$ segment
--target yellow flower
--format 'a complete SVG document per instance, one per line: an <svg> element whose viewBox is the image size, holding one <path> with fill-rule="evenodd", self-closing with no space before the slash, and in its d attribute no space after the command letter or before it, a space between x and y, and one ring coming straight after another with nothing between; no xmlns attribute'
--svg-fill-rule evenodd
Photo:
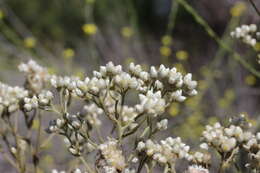
<svg viewBox="0 0 260 173"><path fill-rule="evenodd" d="M187 60L189 55L187 51L181 50L176 52L176 56L178 60Z"/></svg>
<svg viewBox="0 0 260 173"><path fill-rule="evenodd" d="M245 77L245 82L246 84L251 86L255 84L256 83L256 79L255 76L251 75L249 75Z"/></svg>
<svg viewBox="0 0 260 173"><path fill-rule="evenodd" d="M76 76L80 78L81 79L83 79L85 74L84 73L84 69L80 68L76 70L74 74L74 76Z"/></svg>
<svg viewBox="0 0 260 173"><path fill-rule="evenodd" d="M162 37L161 41L164 46L168 46L172 44L172 40L171 36L167 35L166 35Z"/></svg>
<svg viewBox="0 0 260 173"><path fill-rule="evenodd" d="M52 75L56 74L57 70L55 68L51 67L48 68L48 73L50 74L54 74Z"/></svg>
<svg viewBox="0 0 260 173"><path fill-rule="evenodd" d="M97 31L97 26L94 24L84 24L82 27L83 30L85 34L90 35L95 35Z"/></svg>
<svg viewBox="0 0 260 173"><path fill-rule="evenodd" d="M224 108L228 108L229 104L230 105L228 100L224 99L226 98L221 98L218 103L219 107Z"/></svg>
<svg viewBox="0 0 260 173"><path fill-rule="evenodd" d="M180 63L175 63L174 66L178 71L182 73L186 73L185 67Z"/></svg>
<svg viewBox="0 0 260 173"><path fill-rule="evenodd" d="M74 57L75 53L73 49L69 48L68 48L64 50L63 53L63 57L66 59L70 59Z"/></svg>
<svg viewBox="0 0 260 173"><path fill-rule="evenodd" d="M5 16L3 11L1 9L0 12L0 19L3 19L4 17Z"/></svg>
<svg viewBox="0 0 260 173"><path fill-rule="evenodd" d="M126 38L130 38L134 33L132 29L133 28L127 27L123 27L121 30L121 32L122 36Z"/></svg>
<svg viewBox="0 0 260 173"><path fill-rule="evenodd" d="M217 117L213 116L208 119L208 124L212 125L216 123L217 121L218 123L218 121Z"/></svg>
<svg viewBox="0 0 260 173"><path fill-rule="evenodd" d="M36 39L32 37L28 37L24 39L24 46L28 48L32 48L35 47L36 43Z"/></svg>
<svg viewBox="0 0 260 173"><path fill-rule="evenodd" d="M260 51L260 42L257 42L255 46L254 45L254 49L257 51Z"/></svg>
<svg viewBox="0 0 260 173"><path fill-rule="evenodd" d="M129 57L125 59L124 61L125 65L127 65L128 66L132 61L134 64L135 60L135 59L131 57Z"/></svg>
<svg viewBox="0 0 260 173"><path fill-rule="evenodd" d="M207 81L203 80L201 80L200 79L199 84L198 86L200 90L203 90L208 88L208 84Z"/></svg>
<svg viewBox="0 0 260 173"><path fill-rule="evenodd" d="M225 92L225 96L224 96L227 100L231 101L234 100L235 96L235 94L234 90L230 89L227 89Z"/></svg>
<svg viewBox="0 0 260 173"><path fill-rule="evenodd" d="M177 103L173 103L173 105L172 103L169 109L168 112L172 117L173 115L173 117L178 115L180 111L179 104Z"/></svg>
<svg viewBox="0 0 260 173"><path fill-rule="evenodd" d="M238 17L242 15L246 10L246 4L244 2L240 1L236 3L230 10L231 15L234 17Z"/></svg>
<svg viewBox="0 0 260 173"><path fill-rule="evenodd" d="M166 56L167 57L171 55L171 49L169 47L163 46L161 47L160 48L160 53L162 56Z"/></svg>

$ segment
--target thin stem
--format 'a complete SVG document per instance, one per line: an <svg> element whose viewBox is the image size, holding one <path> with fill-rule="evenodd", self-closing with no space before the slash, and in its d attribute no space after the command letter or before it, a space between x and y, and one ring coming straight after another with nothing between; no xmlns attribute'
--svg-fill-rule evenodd
<svg viewBox="0 0 260 173"><path fill-rule="evenodd" d="M33 156L33 160L34 168L36 173L38 172L38 166L39 162L38 164L39 160L38 155L40 148L41 133L42 119L42 118L40 110L39 109L38 115L39 127L38 125L37 132L37 136L36 141L35 152Z"/></svg>
<svg viewBox="0 0 260 173"><path fill-rule="evenodd" d="M253 0L248 0L255 10L260 17L260 12L257 7Z"/></svg>
<svg viewBox="0 0 260 173"><path fill-rule="evenodd" d="M51 140L55 135L54 133L50 135L49 135L47 139L44 140L40 146L40 149L44 148Z"/></svg>
<svg viewBox="0 0 260 173"><path fill-rule="evenodd" d="M92 169L83 157L79 157L79 158L82 162L86 168L89 173L95 173L94 169L93 171Z"/></svg>
<svg viewBox="0 0 260 173"><path fill-rule="evenodd" d="M229 53L233 55L234 56L230 56L233 58L237 61L250 72L256 76L256 77L260 78L260 72L258 71L254 68L243 58L228 45L220 39L217 35L207 23L193 8L192 6L188 4L185 0L177 0L186 10L189 14L190 13L197 23L201 25L205 30L209 36L213 38L218 44L220 46Z"/></svg>

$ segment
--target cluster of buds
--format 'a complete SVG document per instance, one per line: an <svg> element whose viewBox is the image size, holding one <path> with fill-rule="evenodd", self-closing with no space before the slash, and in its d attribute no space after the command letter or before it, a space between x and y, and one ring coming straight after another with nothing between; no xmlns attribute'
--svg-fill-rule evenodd
<svg viewBox="0 0 260 173"><path fill-rule="evenodd" d="M140 65L130 64L128 72L123 71L122 65L114 65L111 61L105 66L101 66L99 71L94 71L91 78L87 77L83 80L73 77L67 77L52 76L50 79L50 84L59 90L63 88L63 92L67 95L76 96L94 104L87 109L96 109L99 113L90 113L86 116L90 124L96 123L98 125L102 124L97 117L97 115L102 112L98 109L102 109L104 113L112 120L115 122L119 120L122 126L132 129L137 126L136 119L145 114L155 117L162 114L171 102L181 102L185 100L187 96L192 96L197 94L196 88L197 82L192 79L192 75L188 74L184 76L174 68L167 68L162 65L158 68L152 66L149 72L143 70ZM130 90L137 92L139 95L140 102L133 106L124 105L125 97L126 93Z"/></svg>
<svg viewBox="0 0 260 173"><path fill-rule="evenodd" d="M232 160L238 152L242 149L248 152L249 158L250 158L250 162L245 165L253 169L254 170L259 170L260 168L260 133L256 133L256 135L251 132L246 130L245 128L251 125L250 124L246 125L245 124L244 115L241 115L239 119L240 121L238 125L231 124L231 125L225 128L218 123L214 124L214 126L206 126L206 130L203 133L203 139L207 142L202 144L201 143L201 148L207 150L209 145L210 146L217 150L221 155L225 157L224 160ZM236 122L232 120L231 122L233 123Z"/></svg>
<svg viewBox="0 0 260 173"><path fill-rule="evenodd" d="M8 114L12 113L17 110L18 110L20 106L20 102L26 97L28 96L28 91L20 87L16 86L17 87L12 87L8 85L1 83L0 84L0 113L6 112Z"/></svg>
<svg viewBox="0 0 260 173"><path fill-rule="evenodd" d="M53 96L52 92L46 90L42 90L39 94L35 95L34 96L30 98L31 97L25 97L24 100L24 110L28 112L39 107L39 106L43 108L46 106L50 106L51 100L52 100L54 96Z"/></svg>
<svg viewBox="0 0 260 173"><path fill-rule="evenodd" d="M243 25L239 27L238 27L233 31L231 32L231 36L234 38L242 40L242 42L254 48L258 41L259 41L260 37L260 33L256 24L252 24L248 25ZM259 65L260 63L260 54L259 52L257 56L258 60Z"/></svg>
<svg viewBox="0 0 260 173"><path fill-rule="evenodd" d="M193 155L192 153L192 157L191 162L197 165L199 165L205 168L209 167L211 161L211 157L210 153L206 151L204 149L201 151L196 151Z"/></svg>
<svg viewBox="0 0 260 173"><path fill-rule="evenodd" d="M32 92L37 93L41 91L44 87L45 83L48 81L50 76L47 69L38 65L35 61L31 60L26 63L21 63L18 67L18 69L26 75L26 88L30 89Z"/></svg>
<svg viewBox="0 0 260 173"><path fill-rule="evenodd" d="M162 120L156 124L157 129L160 130L166 130L168 126L168 120L166 119L164 119Z"/></svg>
<svg viewBox="0 0 260 173"><path fill-rule="evenodd" d="M93 104L85 105L83 108L83 113L81 114L84 114L88 123L93 126L98 127L100 126L102 122L101 121L98 117L99 115L103 114L103 110L96 105L92 103Z"/></svg>
<svg viewBox="0 0 260 173"><path fill-rule="evenodd" d="M257 32L257 26L254 24L250 24L252 25L243 25L239 27L238 27L233 31L231 32L231 36L238 39L241 39L244 43L249 45L253 47L256 45L257 41L257 38L256 40L255 35L259 37L260 36L260 32Z"/></svg>
<svg viewBox="0 0 260 173"><path fill-rule="evenodd" d="M88 172L84 172L82 171L78 168L75 169L69 173L86 173ZM53 169L51 173L66 173L66 171L58 171L57 169Z"/></svg>
<svg viewBox="0 0 260 173"><path fill-rule="evenodd" d="M65 143L67 146L70 153L76 156L80 156L84 150L84 146L87 142L87 138L85 133L87 130L88 126L84 125L86 124L83 116L79 114L75 115L71 115L67 113L61 118L59 118L55 120L52 120L49 124L49 126L46 131L49 133L57 133L61 135L65 136Z"/></svg>
<svg viewBox="0 0 260 173"><path fill-rule="evenodd" d="M203 137L208 144L209 144L215 148L221 153L224 153L229 152L234 149L237 145L237 139L234 137L227 134L228 128L225 129L224 127L219 124L221 123L215 123L214 126L207 125L205 131L203 131Z"/></svg>
<svg viewBox="0 0 260 173"><path fill-rule="evenodd" d="M146 154L156 161L162 164L171 163L175 163L177 159L185 159L190 160L193 158L192 157L189 153L190 147L182 142L180 137L175 138L169 137L164 140L161 140L160 143L154 142L150 139L148 139L145 143L141 141L139 142L137 146L137 150L141 152L141 151L145 151Z"/></svg>
<svg viewBox="0 0 260 173"><path fill-rule="evenodd" d="M184 173L209 173L209 170L202 167L203 166L196 165L192 165L190 166L189 166L187 171Z"/></svg>
<svg viewBox="0 0 260 173"><path fill-rule="evenodd" d="M125 159L122 153L122 150L119 149L118 141L114 139L110 139L104 143L99 145L99 150L100 150L102 155L105 159L106 163L107 161L108 166L113 167L114 169L122 171L126 166L126 164Z"/></svg>
<svg viewBox="0 0 260 173"><path fill-rule="evenodd" d="M243 146L243 147L248 153L249 159L250 157L250 161L247 165L246 163L246 167L249 167L254 170L260 170L260 132L259 132L255 135L251 135L251 136L246 142Z"/></svg>

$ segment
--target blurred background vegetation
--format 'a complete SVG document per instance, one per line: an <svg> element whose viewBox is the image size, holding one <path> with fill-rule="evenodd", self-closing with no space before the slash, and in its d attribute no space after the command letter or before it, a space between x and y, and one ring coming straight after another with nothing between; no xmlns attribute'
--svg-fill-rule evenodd
<svg viewBox="0 0 260 173"><path fill-rule="evenodd" d="M168 66L175 66L184 73L192 72L195 79L199 81L199 95L186 101L184 105L174 104L169 108L167 116L172 116L171 125L171 131L173 135L179 135L191 144L199 143L199 136L206 124L218 121L226 122L229 117L235 116L240 113L245 113L253 124L257 125L259 131L259 103L260 94L259 79L259 66L256 61L255 50L260 50L260 43L257 44L254 50L231 39L229 34L237 25L254 23L259 24L260 18L247 0L131 0L0 0L0 80L13 84L22 84L21 76L16 69L19 62L33 59L48 67L50 72L68 75L71 74L82 77L86 75L91 75L91 71L110 61L119 64L127 65L131 62L142 64L145 69L151 65L158 65L162 63ZM61 164L67 161L55 161L46 153L46 163ZM260 1L255 4L260 8Z"/></svg>

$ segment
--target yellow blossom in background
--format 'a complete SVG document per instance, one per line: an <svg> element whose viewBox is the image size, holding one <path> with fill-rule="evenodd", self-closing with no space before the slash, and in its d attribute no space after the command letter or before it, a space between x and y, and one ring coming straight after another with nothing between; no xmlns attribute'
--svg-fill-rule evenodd
<svg viewBox="0 0 260 173"><path fill-rule="evenodd" d="M97 32L97 26L94 24L84 24L82 27L83 30L85 34L90 35L95 35Z"/></svg>
<svg viewBox="0 0 260 173"><path fill-rule="evenodd" d="M260 51L260 42L257 42L254 47L254 48L256 51Z"/></svg>
<svg viewBox="0 0 260 173"><path fill-rule="evenodd" d="M172 53L170 48L165 46L161 46L163 47L160 47L160 53L162 56L166 56L167 57L171 55L171 53Z"/></svg>
<svg viewBox="0 0 260 173"><path fill-rule="evenodd" d="M74 76L76 76L80 78L80 79L84 79L85 74L84 69L80 68L77 68L76 73L75 71Z"/></svg>
<svg viewBox="0 0 260 173"><path fill-rule="evenodd" d="M211 125L212 125L219 121L217 117L215 116L213 116L208 119L208 124Z"/></svg>
<svg viewBox="0 0 260 173"><path fill-rule="evenodd" d="M255 76L251 75L249 75L245 77L245 82L246 84L251 86L255 84L256 83L256 79Z"/></svg>
<svg viewBox="0 0 260 173"><path fill-rule="evenodd" d="M126 66L127 65L128 66L132 61L134 64L135 60L135 59L131 57L127 57L129 58L126 58L124 62Z"/></svg>
<svg viewBox="0 0 260 173"><path fill-rule="evenodd" d="M42 169L38 168L37 169L37 173L44 173L44 171Z"/></svg>
<svg viewBox="0 0 260 173"><path fill-rule="evenodd" d="M162 37L161 41L164 46L168 46L172 44L172 40L171 36L167 35L166 35Z"/></svg>
<svg viewBox="0 0 260 173"><path fill-rule="evenodd" d="M87 4L88 2L88 4L92 4L96 1L94 0L85 0Z"/></svg>
<svg viewBox="0 0 260 173"><path fill-rule="evenodd" d="M190 108L194 109L198 108L200 102L199 98L200 99L199 97L195 97L187 99L187 101L185 103L186 106Z"/></svg>
<svg viewBox="0 0 260 173"><path fill-rule="evenodd" d="M235 93L233 89L227 89L224 93L224 94L223 98L219 99L218 103L219 107L227 109L225 108L227 108L232 104L235 98Z"/></svg>
<svg viewBox="0 0 260 173"><path fill-rule="evenodd" d="M74 57L75 55L75 53L73 49L69 48L68 48L64 50L63 53L63 57L66 59L70 59Z"/></svg>
<svg viewBox="0 0 260 173"><path fill-rule="evenodd" d="M32 48L35 47L36 43L36 39L32 37L28 37L24 39L24 46L28 48Z"/></svg>
<svg viewBox="0 0 260 173"><path fill-rule="evenodd" d="M1 9L0 12L0 19L3 19L4 17L5 16L3 11Z"/></svg>
<svg viewBox="0 0 260 173"><path fill-rule="evenodd" d="M175 103L171 104L171 105L168 110L168 112L172 117L173 115L173 117L178 115L180 112L180 107L178 103Z"/></svg>
<svg viewBox="0 0 260 173"><path fill-rule="evenodd" d="M208 88L208 82L204 80L201 80L197 83L199 83L198 88L199 86L199 90L203 90Z"/></svg>
<svg viewBox="0 0 260 173"><path fill-rule="evenodd" d="M234 100L235 98L235 93L233 89L227 89L225 92L225 98L230 101Z"/></svg>
<svg viewBox="0 0 260 173"><path fill-rule="evenodd" d="M126 38L130 38L134 33L131 27L122 27L121 32L122 36Z"/></svg>
<svg viewBox="0 0 260 173"><path fill-rule="evenodd" d="M184 123L178 127L177 128L175 131L178 131L180 136L181 137L185 139L197 139L201 134L204 129L204 127L202 123L203 117L203 116L202 112L198 111L197 111L193 113L186 119L185 123Z"/></svg>
<svg viewBox="0 0 260 173"><path fill-rule="evenodd" d="M181 50L176 52L176 56L178 60L187 60L189 55L187 51Z"/></svg>
<svg viewBox="0 0 260 173"><path fill-rule="evenodd" d="M244 2L240 1L236 3L230 10L231 15L234 17L238 17L242 15L246 10L246 4Z"/></svg>
<svg viewBox="0 0 260 173"><path fill-rule="evenodd" d="M228 100L224 98L220 98L222 99L219 99L218 104L219 107L224 108L228 108L229 104L230 105Z"/></svg>
<svg viewBox="0 0 260 173"><path fill-rule="evenodd" d="M184 68L183 64L179 63L175 63L174 66L178 71L182 73L186 73L185 66Z"/></svg>
<svg viewBox="0 0 260 173"><path fill-rule="evenodd" d="M51 74L56 74L57 70L55 68L51 67L48 68L48 73Z"/></svg>
<svg viewBox="0 0 260 173"><path fill-rule="evenodd" d="M205 77L206 77L211 73L210 69L206 66L202 66L200 69L200 73Z"/></svg>

